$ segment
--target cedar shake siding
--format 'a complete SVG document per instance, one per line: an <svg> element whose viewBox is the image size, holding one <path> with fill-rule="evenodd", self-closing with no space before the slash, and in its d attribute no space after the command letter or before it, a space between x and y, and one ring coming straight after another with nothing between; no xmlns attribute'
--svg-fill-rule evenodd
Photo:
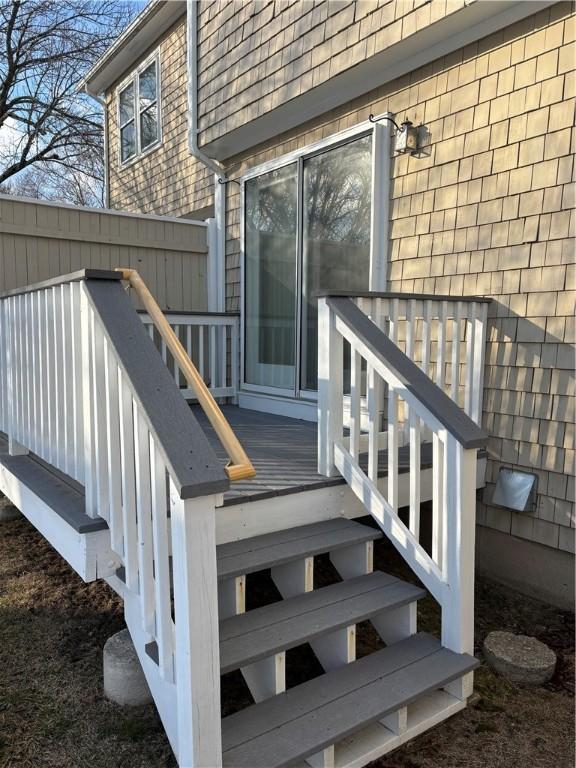
<svg viewBox="0 0 576 768"><path fill-rule="evenodd" d="M574 550L574 364L575 320L574 197L575 13L571 3L557 3L488 37L437 60L226 162L230 177L236 179L249 169L368 119L368 114L388 111L426 126L432 138L428 157L394 156L392 163L389 289L393 291L492 296L486 353L483 427L491 434L486 490L478 510L478 524L565 551ZM355 57L369 56L392 35L405 35L464 4L435 2L429 3L330 3L330 14L325 3L199 3L201 145L289 96L293 88L311 88L319 78L330 78ZM211 204L213 178L187 155L184 20L160 42L163 89L163 146L129 168L118 172L115 128L110 130L113 204L131 210L180 215ZM520 514L490 506L489 501L498 470L502 464L538 473L538 504L536 514ZM240 309L240 194L238 184L227 183L226 293L228 310Z"/></svg>

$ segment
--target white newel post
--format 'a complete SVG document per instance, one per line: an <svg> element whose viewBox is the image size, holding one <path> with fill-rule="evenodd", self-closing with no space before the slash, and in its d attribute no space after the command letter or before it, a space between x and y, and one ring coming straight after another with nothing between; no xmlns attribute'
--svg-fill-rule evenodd
<svg viewBox="0 0 576 768"><path fill-rule="evenodd" d="M443 569L447 585L442 607L442 645L458 653L473 653L474 643L474 572L475 550L476 474L477 450L464 448L452 435L448 434L444 454L444 491L446 522L444 534L445 538L446 556Z"/></svg>
<svg viewBox="0 0 576 768"><path fill-rule="evenodd" d="M343 429L343 341L335 326L335 318L328 305L326 298L320 298L318 302L318 470L320 474L330 477L339 475L334 462L334 441L342 439Z"/></svg>
<svg viewBox="0 0 576 768"><path fill-rule="evenodd" d="M171 527L174 583L175 643L175 674L177 690L178 728L178 761L181 768L216 768L222 764L220 705L220 676L215 526L215 496L209 496L183 501L171 481L170 487Z"/></svg>

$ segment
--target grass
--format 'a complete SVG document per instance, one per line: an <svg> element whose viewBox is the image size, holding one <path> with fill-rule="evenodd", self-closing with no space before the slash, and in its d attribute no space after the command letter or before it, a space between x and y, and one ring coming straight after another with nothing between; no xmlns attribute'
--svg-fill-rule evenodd
<svg viewBox="0 0 576 768"><path fill-rule="evenodd" d="M107 702L102 695L102 649L106 639L124 626L121 600L102 582L86 585L23 518L0 526L0 768L173 768L176 764L153 705L127 710ZM565 768L574 766L574 677L573 616L483 580L478 580L476 602L478 651L487 632L497 628L536 636L554 649L560 659L552 682L540 688L525 688L506 682L484 665L477 673L474 704L454 718L373 764L373 768ZM307 674L317 673L311 653L304 649L289 656L289 684L295 684ZM246 702L246 690L238 676L226 676L222 687L226 713ZM376 547L376 566L407 578L410 574L391 548L383 544ZM419 628L436 631L439 619L437 605L428 598L419 607ZM360 652L368 651L375 641L368 629L360 633ZM263 596L270 587L265 578L253 584ZM327 579L328 565L319 563L318 580Z"/></svg>

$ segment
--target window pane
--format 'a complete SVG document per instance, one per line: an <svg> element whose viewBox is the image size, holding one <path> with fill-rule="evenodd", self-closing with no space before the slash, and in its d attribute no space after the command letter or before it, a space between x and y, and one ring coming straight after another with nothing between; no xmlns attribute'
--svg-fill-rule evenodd
<svg viewBox="0 0 576 768"><path fill-rule="evenodd" d="M135 137L135 130L134 121L132 121L120 130L121 138L121 159L124 161L135 155L136 150Z"/></svg>
<svg viewBox="0 0 576 768"><path fill-rule="evenodd" d="M120 124L123 124L134 117L134 85L131 84L121 92L119 97L120 105Z"/></svg>
<svg viewBox="0 0 576 768"><path fill-rule="evenodd" d="M317 390L317 300L313 294L320 289L355 291L367 290L369 286L371 198L371 136L366 136L304 161L303 212L303 242L302 329L301 333L302 359L301 388Z"/></svg>
<svg viewBox="0 0 576 768"><path fill-rule="evenodd" d="M252 384L293 389L295 385L296 262L297 182L297 164L292 165L263 175L246 183L245 292L245 380Z"/></svg>
<svg viewBox="0 0 576 768"><path fill-rule="evenodd" d="M156 70L156 62L154 62L139 74L139 94L140 104L139 109L141 111L149 107L152 102L156 101L157 97Z"/></svg>
<svg viewBox="0 0 576 768"><path fill-rule="evenodd" d="M158 139L157 104L154 104L141 114L140 119L140 141L141 149L144 149L153 143Z"/></svg>

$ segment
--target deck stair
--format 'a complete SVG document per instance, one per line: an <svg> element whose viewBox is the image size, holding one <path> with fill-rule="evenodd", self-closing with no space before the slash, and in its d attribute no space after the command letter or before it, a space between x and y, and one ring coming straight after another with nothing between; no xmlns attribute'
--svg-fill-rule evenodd
<svg viewBox="0 0 576 768"><path fill-rule="evenodd" d="M254 467L213 397L198 396L228 456L224 463L181 393L182 329L159 319L153 323L162 336L147 331L120 283L121 276L140 286L133 272L84 271L0 296L0 488L87 582L102 578L123 598L125 620L165 730L181 768L360 768L464 708L473 688L474 509L479 470L478 453L488 441L480 426L486 307L483 301L379 294L322 297L319 301L318 429L313 436L314 465L303 463L297 422L281 425L290 438L274 435L282 445L283 487L269 474L253 481ZM411 583L373 568L374 548L385 535L416 576ZM441 638L417 632L417 604L429 593L441 608ZM251 696L224 709L227 675L242 676ZM227 369L227 344L217 349L211 332L211 369ZM189 360L187 382L205 386ZM243 480L258 491L238 484L234 498L228 497L231 481ZM312 662L291 671L300 653ZM355 520L370 515L370 526ZM192 350L191 332L183 339Z"/></svg>

